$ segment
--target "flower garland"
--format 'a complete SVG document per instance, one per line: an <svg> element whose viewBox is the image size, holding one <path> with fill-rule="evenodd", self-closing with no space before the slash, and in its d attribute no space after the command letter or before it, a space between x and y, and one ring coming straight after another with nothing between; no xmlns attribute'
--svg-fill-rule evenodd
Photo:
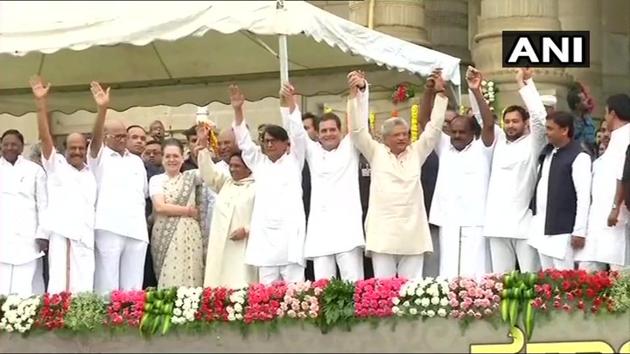
<svg viewBox="0 0 630 354"><path fill-rule="evenodd" d="M427 278L417 281L408 281L400 290L398 296L393 298L393 302L392 313L400 317L418 317L418 316L431 318L437 316L442 317L446 317L449 311L449 286L448 282L440 278L434 280L433 278Z"/></svg>
<svg viewBox="0 0 630 354"><path fill-rule="evenodd" d="M483 80L481 83L481 88L483 96L489 106L491 111L494 111L495 98L496 94L498 91L494 81L490 80Z"/></svg>
<svg viewBox="0 0 630 354"><path fill-rule="evenodd" d="M17 331L20 333L25 333L30 330L34 323L40 303L40 297L33 297L24 299L16 295L12 295L7 297L2 306L3 317L0 321L0 329L9 332Z"/></svg>
<svg viewBox="0 0 630 354"><path fill-rule="evenodd" d="M177 290L177 297L175 301L171 320L172 324L181 325L195 321L196 315L199 309L199 305L201 301L201 296L204 289L200 287L182 287Z"/></svg>
<svg viewBox="0 0 630 354"><path fill-rule="evenodd" d="M131 291L127 292L118 290L111 293L111 302L107 309L107 317L108 325L113 326L113 327L127 325L133 327L138 327L144 314L145 295L145 291Z"/></svg>
<svg viewBox="0 0 630 354"><path fill-rule="evenodd" d="M260 284L250 285L247 296L247 305L245 309L244 322L247 324L259 321L261 322L270 321L277 317L280 309L280 304L284 297L288 286L283 282L277 282L267 286Z"/></svg>
<svg viewBox="0 0 630 354"><path fill-rule="evenodd" d="M243 320L244 316L244 312L246 305L247 293L247 289L241 289L231 293L229 297L228 296L229 303L226 308L228 314L227 321L239 321Z"/></svg>
<svg viewBox="0 0 630 354"><path fill-rule="evenodd" d="M312 283L308 281L304 283L294 283L288 284L284 297L277 312L279 318L287 317L301 319L314 319L318 316L320 311L319 298L322 295L326 282L321 282Z"/></svg>
<svg viewBox="0 0 630 354"><path fill-rule="evenodd" d="M419 126L418 122L419 110L419 106L418 104L414 104L411 108L411 140L413 142L417 141L419 136Z"/></svg>
<svg viewBox="0 0 630 354"><path fill-rule="evenodd" d="M406 281L400 278L382 279L375 279L371 279L358 281L355 286L354 302L355 304L355 316L360 318L375 317L389 317L393 315L393 299L397 297L402 286Z"/></svg>
<svg viewBox="0 0 630 354"><path fill-rule="evenodd" d="M500 295L503 289L503 285L496 276L492 275L484 276L478 283L475 279L459 278L455 279L450 283L449 287L451 291L449 295L450 304L452 308L451 317L462 320L488 318L497 313L501 299Z"/></svg>
<svg viewBox="0 0 630 354"><path fill-rule="evenodd" d="M376 119L375 114L376 113L370 112L369 117L369 123L370 131L373 135L374 134L375 128L375 123Z"/></svg>
<svg viewBox="0 0 630 354"><path fill-rule="evenodd" d="M228 321L228 315L227 306L229 301L229 297L232 291L228 289L220 287L221 288L207 288L203 290L201 301L201 305L195 319L207 322L222 321Z"/></svg>

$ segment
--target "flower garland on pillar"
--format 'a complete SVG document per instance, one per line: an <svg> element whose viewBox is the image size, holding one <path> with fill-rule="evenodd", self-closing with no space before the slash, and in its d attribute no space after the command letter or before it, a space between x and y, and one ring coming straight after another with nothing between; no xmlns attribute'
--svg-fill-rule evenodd
<svg viewBox="0 0 630 354"><path fill-rule="evenodd" d="M418 104L414 104L411 108L411 141L414 142L418 140L419 134L418 124L419 106Z"/></svg>
<svg viewBox="0 0 630 354"><path fill-rule="evenodd" d="M370 131L373 135L374 134L375 126L375 114L374 112L370 112L369 117L369 123Z"/></svg>
<svg viewBox="0 0 630 354"><path fill-rule="evenodd" d="M490 110L494 112L495 108L494 106L495 104L495 98L496 94L498 91L495 84L492 80L483 80L481 83L481 88L483 96L487 103L490 107Z"/></svg>

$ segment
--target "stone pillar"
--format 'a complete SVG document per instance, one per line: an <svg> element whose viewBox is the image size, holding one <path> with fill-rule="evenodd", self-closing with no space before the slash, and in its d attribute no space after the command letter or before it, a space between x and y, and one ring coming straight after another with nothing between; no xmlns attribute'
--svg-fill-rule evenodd
<svg viewBox="0 0 630 354"><path fill-rule="evenodd" d="M603 50L602 21L602 4L608 1L592 0L558 0L559 19L561 23L562 30L586 30L590 31L590 68L567 68L566 72L572 75L576 81L582 82L590 88L591 93L595 99L597 104L593 115L596 117L602 117L604 112L602 103L604 99L602 92L602 54ZM566 100L566 96L561 99Z"/></svg>
<svg viewBox="0 0 630 354"><path fill-rule="evenodd" d="M601 22L602 28L601 38L602 53L601 60L602 64L601 68L602 72L602 99L604 100L610 95L623 92L630 93L630 2L622 0L611 0L602 2L601 6L602 8ZM601 101L599 105L603 111L605 105L605 101ZM593 41L591 38L591 46Z"/></svg>
<svg viewBox="0 0 630 354"><path fill-rule="evenodd" d="M425 24L425 9L424 0L374 0L373 23L373 29L413 43L425 46L430 46L430 44ZM349 20L367 27L368 25L368 14L370 6L370 0L363 1L349 1Z"/></svg>
<svg viewBox="0 0 630 354"><path fill-rule="evenodd" d="M487 79L495 81L499 89L497 96L498 108L502 108L512 104L523 104L518 93L518 87L514 80L515 70L502 67L502 50L501 31L506 30L560 30L561 26L558 17L558 0L481 0L481 9L478 21L478 31L473 40L472 53L472 59L478 69L482 71ZM566 73L564 69L536 69L535 74L536 86L542 94L552 94L557 96L559 109L567 109L565 99L568 85L571 81L571 76Z"/></svg>
<svg viewBox="0 0 630 354"><path fill-rule="evenodd" d="M426 25L428 33L428 37L433 49L460 58L464 67L471 63L471 59L468 40L468 0L425 0L425 9Z"/></svg>

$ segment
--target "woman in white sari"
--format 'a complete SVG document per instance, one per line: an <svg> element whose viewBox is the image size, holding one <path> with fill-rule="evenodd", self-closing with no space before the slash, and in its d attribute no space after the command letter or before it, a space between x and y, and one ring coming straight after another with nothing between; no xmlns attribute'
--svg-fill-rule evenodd
<svg viewBox="0 0 630 354"><path fill-rule="evenodd" d="M198 159L200 173L205 184L217 194L212 217L212 222L207 253L204 283L204 287L225 287L235 289L242 288L257 282L257 273L256 268L245 264L245 253L254 201L255 191L254 181L250 171L243 161L239 153L232 155L229 161L230 175L226 174L216 167L207 148L208 134L206 128L200 128L198 132L198 143L206 148L199 152Z"/></svg>

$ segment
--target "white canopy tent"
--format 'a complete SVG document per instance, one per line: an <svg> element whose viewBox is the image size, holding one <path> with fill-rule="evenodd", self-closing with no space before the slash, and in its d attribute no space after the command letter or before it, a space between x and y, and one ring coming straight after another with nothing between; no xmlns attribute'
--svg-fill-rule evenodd
<svg viewBox="0 0 630 354"><path fill-rule="evenodd" d="M434 68L441 67L447 80L458 87L460 83L459 59L442 53L409 43L340 18L304 1L284 1L284 9L277 9L277 1L152 1L84 2L24 1L16 2L0 1L0 112L20 116L35 109L27 81L32 74L41 74L53 84L52 111L70 113L80 110L94 111L88 84L94 79L112 87L114 94L112 109L123 111L131 107L162 105L177 106L187 103L203 106L216 101L228 103L227 85L237 81L251 101L277 95L280 81L278 46L279 36L286 35L288 39L288 66L291 80L302 96L341 94L345 89L345 73L354 69L362 69L368 72L370 82L375 86L391 87L402 82L419 82L419 76L427 76Z"/></svg>

